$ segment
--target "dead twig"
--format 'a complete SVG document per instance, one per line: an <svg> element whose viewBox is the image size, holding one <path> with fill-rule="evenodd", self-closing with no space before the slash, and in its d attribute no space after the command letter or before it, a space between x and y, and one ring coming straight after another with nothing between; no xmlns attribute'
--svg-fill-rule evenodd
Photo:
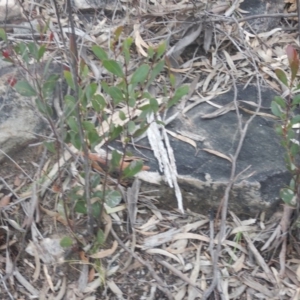
<svg viewBox="0 0 300 300"><path fill-rule="evenodd" d="M177 276L191 286L196 289L196 290L199 294L200 297L202 294L202 292L193 281L180 271L173 266L167 262L161 259L154 257L155 260L162 265L171 271L173 274Z"/></svg>
<svg viewBox="0 0 300 300"><path fill-rule="evenodd" d="M152 266L147 262L140 257L134 252L126 246L116 233L113 228L111 228L111 232L114 237L125 251L126 251L133 257L137 260L143 265L148 268L148 269L152 276L157 282L158 283L158 287L168 298L173 300L174 298L170 291L164 287L166 285L165 284L162 279L158 276Z"/></svg>
<svg viewBox="0 0 300 300"><path fill-rule="evenodd" d="M274 284L276 284L276 282L270 269L257 249L254 245L247 231L243 232L244 237L252 253L255 257L255 258L258 263L262 268L271 282ZM241 223L238 217L232 212L230 212L231 216L232 216L233 220L237 226L241 226Z"/></svg>
<svg viewBox="0 0 300 300"><path fill-rule="evenodd" d="M256 65L253 56L252 58L253 64L255 68L256 72L257 83L258 97L258 104L255 112L247 121L243 127L242 122L242 118L239 112L239 107L237 99L237 88L235 78L231 71L230 73L232 78L234 91L234 103L236 111L237 116L238 126L240 137L235 153L232 157L232 161L231 174L227 186L225 190L224 197L221 204L222 206L221 220L219 236L217 247L215 254L214 260L217 262L221 251L221 246L223 241L225 237L226 221L228 208L229 194L234 183L236 179L236 168L237 160L239 155L250 124L256 116L260 109L262 101L261 96L260 82L259 81L260 74ZM213 280L209 288L205 292L202 299L208 299L208 298L218 283L217 276L218 270L217 265L214 270L214 275ZM233 38L226 34L229 39L233 42Z"/></svg>
<svg viewBox="0 0 300 300"><path fill-rule="evenodd" d="M300 0L298 0L296 1L297 5L297 10L298 24L298 38L300 42Z"/></svg>

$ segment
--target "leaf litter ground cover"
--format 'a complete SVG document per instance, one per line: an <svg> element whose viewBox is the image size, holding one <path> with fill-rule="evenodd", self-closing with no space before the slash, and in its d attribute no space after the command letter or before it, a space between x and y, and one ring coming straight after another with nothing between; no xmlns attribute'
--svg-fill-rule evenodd
<svg viewBox="0 0 300 300"><path fill-rule="evenodd" d="M224 225L226 234L222 243L222 249L218 263L218 273L213 272L216 266L213 262L214 248L218 241L219 219L187 211L184 215L176 211L167 211L157 208L156 199L140 191L137 182L131 187L123 183L123 193L134 202L122 203L112 195L113 208L107 207L102 219L103 230L98 231L96 242L92 246L98 249L92 254L88 254L90 249L75 247L73 232L89 246L89 237L86 233L85 219L82 214L76 214L68 221L64 216L64 209L59 201L61 189L55 179L61 167L65 188L77 187L78 194L82 193L82 183L74 179L81 170L76 161L69 164L62 163L55 169L56 156L40 165L41 152L36 158L27 157L34 165L34 171L30 162L17 170L13 162L1 171L1 201L3 226L0 233L1 243L1 294L6 298L71 299L191 299L202 298L203 293L214 280L213 276L218 276L218 285L214 298L234 299L299 299L299 262L296 243L290 243L286 251L285 275L281 277L275 228L280 219L280 214L266 221L263 214L241 221L232 211ZM255 35L247 31L245 24L242 39L235 22L213 22L213 32L196 22L185 21L182 38L175 38L175 34L171 34L170 66L178 82L188 79L192 81L199 74L199 79L192 88L194 92L185 102L185 111L204 101L212 101L214 96L225 92L237 81L247 84L253 81L258 74L262 74L263 81L279 92L281 86L275 75L275 69L279 67L286 71L288 66L284 48L287 43L297 43L294 33L275 31ZM206 7L201 1L192 5L184 3L169 3L152 5L143 10L143 24L139 23L136 7L127 4L127 12L135 24L126 25L126 30L133 35L137 55L146 56L148 45L164 40L169 33L180 29L183 23L177 15L183 8L186 14L192 14L195 8L202 12ZM102 45L119 25L123 25L125 16L118 9L113 20L104 18L88 31L87 25L76 19L76 26L86 29L77 32L79 36L84 34L84 47L90 47L90 40ZM214 38L218 47L206 56L202 49L188 58L183 50L189 47L196 50L197 46L192 45L201 33ZM31 180L40 166L50 179L45 189L39 190L34 182L40 179ZM230 10L222 3L217 3L208 9L220 15ZM100 75L96 61L90 59L83 51L95 78ZM16 159L19 166L26 158L22 151ZM47 14L52 7L49 3L44 9L36 7L36 11L42 11ZM211 41L207 37L205 47L209 50ZM115 183L115 178L109 178L111 184ZM62 18L63 25L67 26L66 20ZM238 15L238 7L233 7ZM120 70L114 69L120 76ZM61 43L59 36L57 42Z"/></svg>

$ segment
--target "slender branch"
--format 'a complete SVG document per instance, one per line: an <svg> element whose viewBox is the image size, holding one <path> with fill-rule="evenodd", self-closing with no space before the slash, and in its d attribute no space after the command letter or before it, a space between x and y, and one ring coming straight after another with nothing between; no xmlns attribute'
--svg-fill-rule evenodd
<svg viewBox="0 0 300 300"><path fill-rule="evenodd" d="M300 0L295 1L297 2L297 10L298 24L298 38L300 42Z"/></svg>
<svg viewBox="0 0 300 300"><path fill-rule="evenodd" d="M221 203L222 207L221 219L219 236L218 240L217 249L214 253L215 254L213 258L214 262L217 262L221 251L222 242L225 236L226 222L228 208L229 196L231 190L234 183L236 179L235 172L236 174L236 168L237 160L239 155L250 124L256 116L260 109L262 101L261 94L260 84L259 80L260 74L256 65L253 57L252 56L253 65L256 71L257 86L258 96L258 104L257 108L255 112L247 121L242 128L242 119L239 111L237 97L237 89L235 80L232 73L230 73L232 76L234 91L234 103L236 110L239 132L240 130L240 138L236 150L232 159L231 175L230 176L229 181L225 190L224 196ZM217 264L214 264L213 275L213 280L210 286L204 293L202 299L204 300L208 299L210 295L218 284L218 269ZM229 39L233 42L232 37L225 33ZM233 44L240 50L242 50L234 42ZM234 21L237 22L237 20Z"/></svg>
<svg viewBox="0 0 300 300"><path fill-rule="evenodd" d="M74 90L74 96L77 101L76 104L75 110L77 121L78 127L78 131L83 151L84 155L83 160L84 165L85 181L84 189L85 193L85 200L87 204L88 225L89 233L92 234L93 232L93 227L94 221L90 193L90 173L91 169L89 161L89 150L87 144L85 140L84 133L82 125L80 108L78 80L78 54L76 41L75 28L72 12L71 0L67 0L68 11L68 15L71 29L70 42L70 67L72 74L75 89Z"/></svg>

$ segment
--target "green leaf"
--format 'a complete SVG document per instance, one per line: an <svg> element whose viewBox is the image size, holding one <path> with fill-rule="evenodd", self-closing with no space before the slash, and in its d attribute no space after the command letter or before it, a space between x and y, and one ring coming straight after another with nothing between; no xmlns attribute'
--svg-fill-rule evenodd
<svg viewBox="0 0 300 300"><path fill-rule="evenodd" d="M285 109L286 107L286 103L285 101L282 97L276 96L275 95L274 100L282 109Z"/></svg>
<svg viewBox="0 0 300 300"><path fill-rule="evenodd" d="M138 108L141 110L141 114L139 115L139 119L146 119L147 115L148 115L152 113L152 108L151 110L150 104L146 104L148 105L143 105L143 106Z"/></svg>
<svg viewBox="0 0 300 300"><path fill-rule="evenodd" d="M294 192L289 188L284 188L280 190L280 196L281 198L287 205L295 205L295 203L293 204L293 200L295 196Z"/></svg>
<svg viewBox="0 0 300 300"><path fill-rule="evenodd" d="M291 119L291 125L297 124L300 123L300 115L297 115Z"/></svg>
<svg viewBox="0 0 300 300"><path fill-rule="evenodd" d="M101 177L100 175L96 173L97 174L93 174L91 177L91 186L93 189L97 187L100 183Z"/></svg>
<svg viewBox="0 0 300 300"><path fill-rule="evenodd" d="M86 214L87 212L86 202L82 200L80 200L76 202L75 208L75 212L83 214Z"/></svg>
<svg viewBox="0 0 300 300"><path fill-rule="evenodd" d="M122 173L124 179L125 178L129 178L134 176L142 170L143 166L143 162L140 160L135 160L130 163L130 165L125 168Z"/></svg>
<svg viewBox="0 0 300 300"><path fill-rule="evenodd" d="M158 75L159 74L161 73L164 67L165 62L166 61L162 60L158 62L153 68L150 74L149 80L147 82L147 87L149 87Z"/></svg>
<svg viewBox="0 0 300 300"><path fill-rule="evenodd" d="M133 42L133 38L129 37L125 39L123 43L123 52L125 60L126 65L128 65L130 60L130 48Z"/></svg>
<svg viewBox="0 0 300 300"><path fill-rule="evenodd" d="M145 64L143 64L137 68L133 74L130 81L131 84L143 83L146 79L148 75L150 69L149 65Z"/></svg>
<svg viewBox="0 0 300 300"><path fill-rule="evenodd" d="M132 108L135 107L136 101L137 100L133 97L130 97L128 101L128 105Z"/></svg>
<svg viewBox="0 0 300 300"><path fill-rule="evenodd" d="M0 28L0 39L5 40L3 41L7 41L7 36L5 30L2 28Z"/></svg>
<svg viewBox="0 0 300 300"><path fill-rule="evenodd" d="M92 195L93 198L97 198L102 201L103 199L103 192L99 190L98 190L92 194Z"/></svg>
<svg viewBox="0 0 300 300"><path fill-rule="evenodd" d="M21 42L17 44L16 45L14 48L15 52L20 55L24 54L22 53L28 50L27 49L27 48L24 42Z"/></svg>
<svg viewBox="0 0 300 300"><path fill-rule="evenodd" d="M123 130L123 127L119 125L117 126L116 127L113 123L110 129L110 133L109 137L111 141L117 138L118 136L119 138L119 136Z"/></svg>
<svg viewBox="0 0 300 300"><path fill-rule="evenodd" d="M159 108L159 106L157 100L154 98L150 98L150 106L153 112L154 113L158 112Z"/></svg>
<svg viewBox="0 0 300 300"><path fill-rule="evenodd" d="M120 26L116 28L114 38L116 42L119 38L124 29L124 27L122 26Z"/></svg>
<svg viewBox="0 0 300 300"><path fill-rule="evenodd" d="M150 46L147 50L147 57L148 59L152 59L155 53L153 48L151 47Z"/></svg>
<svg viewBox="0 0 300 300"><path fill-rule="evenodd" d="M122 200L122 196L120 192L118 191L112 190L108 192L107 193L105 199L106 204L110 207L112 208L115 207L120 204L121 200Z"/></svg>
<svg viewBox="0 0 300 300"><path fill-rule="evenodd" d="M135 132L133 136L134 137L139 137L143 135L147 130L149 128L150 124L148 124L144 126L142 127L141 127L136 131Z"/></svg>
<svg viewBox="0 0 300 300"><path fill-rule="evenodd" d="M290 189L294 190L296 185L295 179L293 178L292 178L289 185Z"/></svg>
<svg viewBox="0 0 300 300"><path fill-rule="evenodd" d="M51 60L50 58L45 64L45 66L43 72L43 77L46 78L46 76L50 73L49 70L50 64L54 63L53 62L52 58Z"/></svg>
<svg viewBox="0 0 300 300"><path fill-rule="evenodd" d="M92 106L97 113L99 113L101 111L106 107L106 103L104 98L99 94L98 94L94 96L92 102Z"/></svg>
<svg viewBox="0 0 300 300"><path fill-rule="evenodd" d="M131 121L129 121L127 125L128 127L128 131L131 136L135 131L136 127L135 122Z"/></svg>
<svg viewBox="0 0 300 300"><path fill-rule="evenodd" d="M170 83L173 89L175 88L176 84L176 79L174 75L174 73L173 75L171 72L170 76L169 80L170 78Z"/></svg>
<svg viewBox="0 0 300 300"><path fill-rule="evenodd" d="M81 70L80 74L82 79L86 79L88 77L89 73L89 69L87 65L85 63Z"/></svg>
<svg viewBox="0 0 300 300"><path fill-rule="evenodd" d="M78 133L78 124L76 118L73 116L72 116L67 119L67 123L70 128L73 132Z"/></svg>
<svg viewBox="0 0 300 300"><path fill-rule="evenodd" d="M156 120L156 124L163 126L165 126L167 125L163 122L159 120Z"/></svg>
<svg viewBox="0 0 300 300"><path fill-rule="evenodd" d="M63 237L60 241L60 246L64 248L71 247L73 243L73 241L70 237L66 236L67 237Z"/></svg>
<svg viewBox="0 0 300 300"><path fill-rule="evenodd" d="M109 92L109 88L110 88L108 84L104 81L102 81L101 84L101 86L104 92L108 94Z"/></svg>
<svg viewBox="0 0 300 300"><path fill-rule="evenodd" d="M44 54L46 50L46 46L44 45L43 45L39 48L37 56L37 61L39 62L44 55Z"/></svg>
<svg viewBox="0 0 300 300"><path fill-rule="evenodd" d="M52 116L53 112L52 109L49 104L48 104L44 101L39 98L37 98L35 102L38 109L41 113L47 116Z"/></svg>
<svg viewBox="0 0 300 300"><path fill-rule="evenodd" d="M87 131L91 131L95 130L95 126L92 122L88 121L83 121L82 123L83 129Z"/></svg>
<svg viewBox="0 0 300 300"><path fill-rule="evenodd" d="M297 75L297 74L299 67L299 60L297 60L299 59L295 60L290 64L291 72L291 81L293 82Z"/></svg>
<svg viewBox="0 0 300 300"><path fill-rule="evenodd" d="M59 78L59 75L55 74L53 74L49 76L44 84L43 83L42 89L43 97L47 98L48 97L52 95L53 95L55 87L56 87L57 82Z"/></svg>
<svg viewBox="0 0 300 300"><path fill-rule="evenodd" d="M111 164L112 170L118 169L120 165L122 157L122 154L115 150L112 151L112 155Z"/></svg>
<svg viewBox="0 0 300 300"><path fill-rule="evenodd" d="M108 93L111 97L112 98L115 105L117 105L124 99L122 91L117 87L115 86L111 86L113 87L109 87L108 92Z"/></svg>
<svg viewBox="0 0 300 300"><path fill-rule="evenodd" d="M175 92L174 96L168 101L167 108L169 108L177 103L183 96L187 95L189 91L189 87L186 85L179 87Z"/></svg>
<svg viewBox="0 0 300 300"><path fill-rule="evenodd" d="M34 88L26 81L18 81L15 85L14 87L19 94L23 96L29 97L34 96L38 95L37 94Z"/></svg>
<svg viewBox="0 0 300 300"><path fill-rule="evenodd" d="M127 118L125 114L121 109L119 112L119 118L123 121L127 119Z"/></svg>
<svg viewBox="0 0 300 300"><path fill-rule="evenodd" d="M50 141L52 142L44 141L43 143L46 148L49 152L54 153L56 152L55 143L56 142Z"/></svg>
<svg viewBox="0 0 300 300"><path fill-rule="evenodd" d="M106 69L113 74L121 78L124 78L124 74L122 69L120 65L117 61L113 60L104 60L103 63L104 68Z"/></svg>
<svg viewBox="0 0 300 300"><path fill-rule="evenodd" d="M93 148L98 144L100 143L102 139L99 135L96 130L92 130L94 131L89 131L87 135L87 137L91 145L91 148Z"/></svg>
<svg viewBox="0 0 300 300"><path fill-rule="evenodd" d="M29 52L32 56L33 58L37 60L38 58L38 48L35 42L29 42L27 46L29 50Z"/></svg>
<svg viewBox="0 0 300 300"><path fill-rule="evenodd" d="M104 245L105 241L105 235L102 229L98 229L97 233L96 240L99 245Z"/></svg>
<svg viewBox="0 0 300 300"><path fill-rule="evenodd" d="M86 87L85 91L87 99L90 101L90 100L95 94L95 93L97 90L98 85L94 82L90 84Z"/></svg>
<svg viewBox="0 0 300 300"><path fill-rule="evenodd" d="M98 58L102 61L107 60L108 58L108 56L104 49L96 45L94 45L93 47L92 45L92 50L93 52L97 57Z"/></svg>
<svg viewBox="0 0 300 300"><path fill-rule="evenodd" d="M287 77L284 71L280 69L276 69L275 72L276 75L279 80L286 86L288 86L288 82Z"/></svg>
<svg viewBox="0 0 300 300"><path fill-rule="evenodd" d="M159 58L165 53L166 49L166 44L167 43L163 42L157 47L156 54L156 58Z"/></svg>
<svg viewBox="0 0 300 300"><path fill-rule="evenodd" d="M281 125L279 125L275 127L275 130L278 135L282 136L283 134L283 129Z"/></svg>
<svg viewBox="0 0 300 300"><path fill-rule="evenodd" d="M80 150L82 149L82 145L79 133L77 132L75 132L71 131L70 133L70 137L72 145L77 149Z"/></svg>
<svg viewBox="0 0 300 300"><path fill-rule="evenodd" d="M69 95L65 95L64 98L64 111L66 116L69 116L74 115L75 111L76 100L73 96Z"/></svg>
<svg viewBox="0 0 300 300"><path fill-rule="evenodd" d="M300 104L300 94L297 95L293 98L292 103L293 105L297 105Z"/></svg>
<svg viewBox="0 0 300 300"><path fill-rule="evenodd" d="M92 205L92 213L95 218L99 218L101 213L101 204L98 202L94 202Z"/></svg>
<svg viewBox="0 0 300 300"><path fill-rule="evenodd" d="M68 86L74 90L75 90L75 86L74 82L73 77L70 71L64 71L64 76L67 82Z"/></svg>
<svg viewBox="0 0 300 300"><path fill-rule="evenodd" d="M280 118L282 116L282 112L279 106L276 102L272 101L271 106L271 110L274 115Z"/></svg>
<svg viewBox="0 0 300 300"><path fill-rule="evenodd" d="M299 146L297 142L299 141L295 141L295 143L292 139L291 141L291 145L289 150L291 155L295 157L298 153L299 155Z"/></svg>
<svg viewBox="0 0 300 300"><path fill-rule="evenodd" d="M287 138L290 140L295 138L295 132L291 127L287 132Z"/></svg>

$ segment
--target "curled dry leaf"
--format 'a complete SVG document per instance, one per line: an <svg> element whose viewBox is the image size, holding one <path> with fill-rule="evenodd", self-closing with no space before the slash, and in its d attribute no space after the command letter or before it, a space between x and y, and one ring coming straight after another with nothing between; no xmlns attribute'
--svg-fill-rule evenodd
<svg viewBox="0 0 300 300"><path fill-rule="evenodd" d="M154 248L155 249L150 249L146 250L147 253L152 254L158 254L163 255L167 257L169 257L178 262L179 263L181 263L180 259L175 255L170 253L167 251L162 249Z"/></svg>
<svg viewBox="0 0 300 300"><path fill-rule="evenodd" d="M223 158L227 160L232 163L232 159L226 155L218 151L206 148L203 148L202 150L215 155L221 158Z"/></svg>
<svg viewBox="0 0 300 300"><path fill-rule="evenodd" d="M235 106L233 101L221 107L214 111L214 112L203 115L201 118L205 119L214 118L225 114L233 110L235 110Z"/></svg>
<svg viewBox="0 0 300 300"><path fill-rule="evenodd" d="M3 196L0 200L0 208L3 207L7 206L10 202L12 194L11 192L10 194Z"/></svg>
<svg viewBox="0 0 300 300"><path fill-rule="evenodd" d="M114 240L113 245L111 249L103 250L89 256L89 257L93 258L97 258L99 259L112 255L115 251L117 249L118 245L117 241L115 241Z"/></svg>
<svg viewBox="0 0 300 300"><path fill-rule="evenodd" d="M43 266L44 274L46 278L50 288L52 291L53 293L54 291L54 287L52 279L50 275L49 274L48 269L45 263Z"/></svg>
<svg viewBox="0 0 300 300"><path fill-rule="evenodd" d="M135 44L139 53L146 57L148 56L146 51L143 48L148 49L149 46L147 44L142 38L139 31L139 24L135 24L134 27Z"/></svg>
<svg viewBox="0 0 300 300"><path fill-rule="evenodd" d="M118 287L114 281L110 280L109 280L106 282L111 291L119 298L117 299L123 298L122 296L123 294L119 287Z"/></svg>
<svg viewBox="0 0 300 300"><path fill-rule="evenodd" d="M167 130L166 131L166 132L177 139L189 144L195 148L197 148L197 145L195 141L185 136L183 136L179 134L174 133L173 131Z"/></svg>

